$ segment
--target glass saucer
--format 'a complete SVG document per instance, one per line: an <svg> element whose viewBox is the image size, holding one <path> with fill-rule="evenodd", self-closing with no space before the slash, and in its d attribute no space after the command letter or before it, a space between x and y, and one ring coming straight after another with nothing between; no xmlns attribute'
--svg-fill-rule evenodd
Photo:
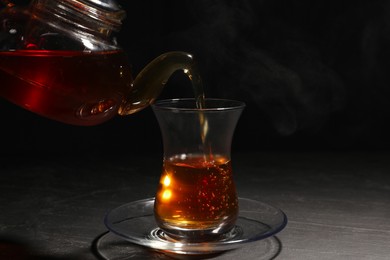
<svg viewBox="0 0 390 260"><path fill-rule="evenodd" d="M283 211L275 207L263 202L243 198L239 198L239 217L236 223L236 227L222 239L218 241L194 243L188 243L175 240L169 237L160 229L156 225L153 213L154 202L154 198L151 198L128 203L111 210L105 217L104 222L106 226L110 231L123 239L133 243L153 249L179 254L206 254L220 252L238 248L252 242L264 239L274 235L283 229L287 223L287 218Z"/></svg>

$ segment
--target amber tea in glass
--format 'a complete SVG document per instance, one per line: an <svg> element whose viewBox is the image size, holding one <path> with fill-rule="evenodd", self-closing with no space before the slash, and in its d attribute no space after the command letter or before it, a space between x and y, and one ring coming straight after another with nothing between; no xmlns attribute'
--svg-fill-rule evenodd
<svg viewBox="0 0 390 260"><path fill-rule="evenodd" d="M234 228L237 219L239 207L237 193L233 177L232 165L230 155L231 143L235 127L244 107L243 102L220 99L205 99L203 108L197 107L195 99L175 99L159 101L152 105L155 114L159 123L163 138L164 152L163 168L155 199L155 216L158 226L168 235L178 240L195 241L205 241L216 240Z"/></svg>

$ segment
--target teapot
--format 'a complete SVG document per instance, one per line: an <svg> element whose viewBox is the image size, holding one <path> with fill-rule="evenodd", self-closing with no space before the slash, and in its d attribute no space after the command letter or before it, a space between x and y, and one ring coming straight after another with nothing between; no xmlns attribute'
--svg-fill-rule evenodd
<svg viewBox="0 0 390 260"><path fill-rule="evenodd" d="M192 82L196 99L201 102L203 94L200 78L192 55L186 52L176 51L164 53L153 60L133 79L128 58L117 42L115 34L119 32L126 13L114 0L32 0L27 7L19 6L7 0L2 0L3 7L0 13L0 95L13 103L42 116L68 124L87 126L101 124L116 115L127 115L138 112L155 101L172 74L178 70L183 70Z"/></svg>

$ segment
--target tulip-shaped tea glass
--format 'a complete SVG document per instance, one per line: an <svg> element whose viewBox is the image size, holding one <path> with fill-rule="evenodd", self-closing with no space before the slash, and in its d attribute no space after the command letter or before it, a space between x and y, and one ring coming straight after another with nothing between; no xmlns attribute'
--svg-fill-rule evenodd
<svg viewBox="0 0 390 260"><path fill-rule="evenodd" d="M180 241L195 242L219 240L223 236L231 231L235 225L239 212L238 198L233 177L231 157L231 144L236 125L245 106L243 102L220 99L205 99L204 104L197 103L195 99L174 99L159 101L152 105L153 110L155 114L161 130L164 150L163 168L154 203L154 213L157 225L169 236Z"/></svg>

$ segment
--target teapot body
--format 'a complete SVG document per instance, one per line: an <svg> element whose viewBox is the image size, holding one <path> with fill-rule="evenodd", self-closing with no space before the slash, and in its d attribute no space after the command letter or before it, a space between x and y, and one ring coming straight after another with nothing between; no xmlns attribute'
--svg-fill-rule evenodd
<svg viewBox="0 0 390 260"><path fill-rule="evenodd" d="M0 53L0 76L2 83L0 90L0 95L14 103L40 115L69 124L82 125L92 125L99 124L115 116L131 87L133 80L126 55L117 44L114 35L120 28L120 21L124 16L124 12L115 6L112 10L106 7L88 6L81 6L79 1L35 0L26 8L11 6L4 9L1 14Z"/></svg>

